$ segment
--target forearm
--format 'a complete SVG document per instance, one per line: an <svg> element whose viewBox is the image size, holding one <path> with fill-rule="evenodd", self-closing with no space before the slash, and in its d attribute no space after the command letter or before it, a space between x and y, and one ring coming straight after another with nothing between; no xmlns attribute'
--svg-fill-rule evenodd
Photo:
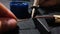
<svg viewBox="0 0 60 34"><path fill-rule="evenodd" d="M40 0L39 5L46 7L53 6L59 4L60 4L60 0L44 0L42 1Z"/></svg>

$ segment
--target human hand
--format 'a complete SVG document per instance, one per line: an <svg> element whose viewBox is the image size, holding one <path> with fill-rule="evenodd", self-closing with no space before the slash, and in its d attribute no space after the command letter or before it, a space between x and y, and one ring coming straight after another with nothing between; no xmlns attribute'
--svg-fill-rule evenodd
<svg viewBox="0 0 60 34"><path fill-rule="evenodd" d="M17 23L17 19L15 15L7 8L1 3L0 4L0 32L4 32L10 30L8 29L12 29L15 28Z"/></svg>
<svg viewBox="0 0 60 34"><path fill-rule="evenodd" d="M40 0L39 3L41 6L46 6L44 7L53 6L59 4L60 4L60 0Z"/></svg>

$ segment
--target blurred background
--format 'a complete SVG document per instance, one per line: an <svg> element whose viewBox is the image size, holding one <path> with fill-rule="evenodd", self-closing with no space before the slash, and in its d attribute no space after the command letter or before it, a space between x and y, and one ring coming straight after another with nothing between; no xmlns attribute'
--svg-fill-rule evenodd
<svg viewBox="0 0 60 34"><path fill-rule="evenodd" d="M19 27L19 29L18 32L19 30L18 34L40 34L39 30L34 27L36 27L32 19L28 19L28 20L20 22L17 24ZM0 2L4 4L9 10L10 8L10 2L13 1L28 1L30 3L29 7L33 4L33 0L0 0ZM56 27L55 27L51 29L51 34L60 34L60 26ZM44 22L46 22L42 19L40 19ZM40 25L39 27L41 28ZM45 25L47 25L46 23ZM60 9L60 8L59 7L59 9ZM30 9L29 10L30 12ZM43 29L43 31L44 31L44 30ZM11 34L12 34L12 33L11 32Z"/></svg>
<svg viewBox="0 0 60 34"><path fill-rule="evenodd" d="M2 2L5 6L9 8L8 4L9 6L9 2L14 1L25 1L32 2L34 0L0 0L0 2Z"/></svg>

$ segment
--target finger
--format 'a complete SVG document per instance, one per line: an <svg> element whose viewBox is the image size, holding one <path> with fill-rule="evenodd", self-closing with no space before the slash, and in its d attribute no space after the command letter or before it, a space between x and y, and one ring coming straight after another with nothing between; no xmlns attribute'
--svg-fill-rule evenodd
<svg viewBox="0 0 60 34"><path fill-rule="evenodd" d="M0 33L1 31L1 26L2 24L0 20L0 22Z"/></svg>
<svg viewBox="0 0 60 34"><path fill-rule="evenodd" d="M17 24L17 21L15 19L9 18L0 18L0 22L1 20L0 25L0 31L5 32L10 30L8 29L12 29L16 28Z"/></svg>
<svg viewBox="0 0 60 34"><path fill-rule="evenodd" d="M16 28L15 27L17 23L18 22L14 19L9 19L7 22L8 26L12 28Z"/></svg>
<svg viewBox="0 0 60 34"><path fill-rule="evenodd" d="M15 15L7 8L1 3L0 4L0 17L5 17L17 19Z"/></svg>

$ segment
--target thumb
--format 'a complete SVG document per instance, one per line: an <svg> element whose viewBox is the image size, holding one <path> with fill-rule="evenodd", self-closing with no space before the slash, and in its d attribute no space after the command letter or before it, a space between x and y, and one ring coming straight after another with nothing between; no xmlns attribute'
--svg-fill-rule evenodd
<svg viewBox="0 0 60 34"><path fill-rule="evenodd" d="M0 31L5 32L10 30L8 29L12 29L16 28L17 24L17 21L15 19L9 18L0 18Z"/></svg>

